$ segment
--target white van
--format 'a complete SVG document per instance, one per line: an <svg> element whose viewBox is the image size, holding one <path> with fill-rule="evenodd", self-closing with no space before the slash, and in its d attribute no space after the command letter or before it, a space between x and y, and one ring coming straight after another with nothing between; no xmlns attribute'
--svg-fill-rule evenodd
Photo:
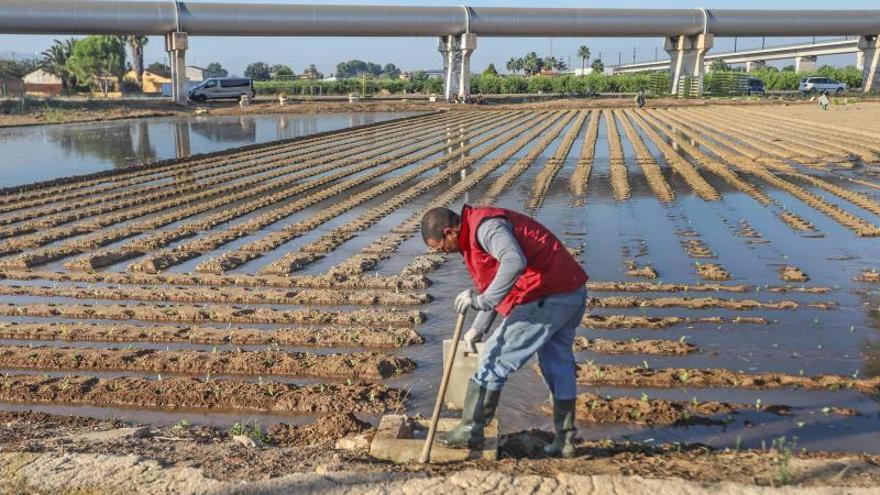
<svg viewBox="0 0 880 495"><path fill-rule="evenodd" d="M254 99L255 93L252 79L248 78L211 78L204 81L198 86L190 90L188 94L188 99L197 102L204 102L210 99L240 99L242 95L247 95L249 99Z"/></svg>

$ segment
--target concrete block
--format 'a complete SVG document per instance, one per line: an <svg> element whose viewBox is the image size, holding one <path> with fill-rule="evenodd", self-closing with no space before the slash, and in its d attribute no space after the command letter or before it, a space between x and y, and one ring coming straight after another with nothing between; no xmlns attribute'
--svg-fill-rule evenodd
<svg viewBox="0 0 880 495"><path fill-rule="evenodd" d="M339 450L360 451L367 451L370 447L369 435L365 434L359 434L361 435L350 436L339 438L335 444L335 448Z"/></svg>
<svg viewBox="0 0 880 495"><path fill-rule="evenodd" d="M417 462L421 453L430 423L429 419L410 418L403 415L385 415L381 420L376 434L370 446L370 455L375 458L400 463ZM430 461L436 463L454 462L479 459L498 460L498 437L499 425L496 417L485 429L485 443L482 450L451 449L444 446L436 440L440 434L453 428L458 422L458 418L441 418L438 424L437 435L431 452Z"/></svg>
<svg viewBox="0 0 880 495"><path fill-rule="evenodd" d="M471 377L475 374L484 345L481 343L476 344L478 354L473 354L465 351L465 346L459 343L450 379L444 400L444 404L447 408L458 410L462 409L468 383ZM450 338L443 341L443 363L445 363L449 354L452 342Z"/></svg>

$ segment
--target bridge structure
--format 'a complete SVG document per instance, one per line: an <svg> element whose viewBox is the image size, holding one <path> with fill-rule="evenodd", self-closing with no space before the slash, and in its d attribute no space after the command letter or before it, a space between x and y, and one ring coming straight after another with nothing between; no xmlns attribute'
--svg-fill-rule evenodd
<svg viewBox="0 0 880 495"><path fill-rule="evenodd" d="M857 36L857 48L864 62L864 91L877 91L880 85L880 10L770 10L688 9L633 9L385 6L375 5L319 5L168 0L141 0L121 2L113 0L0 0L0 34L114 34L163 35L171 61L174 100L186 105L186 56L191 36L313 36L436 37L444 65L446 99L465 97L469 92L470 61L479 37L662 37L670 57L672 92L677 94L679 85L685 78L696 79L698 89L706 70L706 59L715 37L806 36Z"/></svg>
<svg viewBox="0 0 880 495"><path fill-rule="evenodd" d="M765 62L777 60L794 60L797 73L815 70L818 56L825 56L856 53L856 65L860 70L864 70L865 60L864 51L859 48L859 37L828 40L810 43L804 43L720 53L708 53L704 59L706 68L719 59L729 65L745 64L748 73L755 68L762 66ZM670 59L618 65L610 68L614 74L669 70L671 63Z"/></svg>

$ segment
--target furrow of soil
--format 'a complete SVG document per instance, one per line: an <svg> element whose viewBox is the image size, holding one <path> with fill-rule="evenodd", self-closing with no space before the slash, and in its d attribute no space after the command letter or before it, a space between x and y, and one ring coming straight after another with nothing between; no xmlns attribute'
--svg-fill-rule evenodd
<svg viewBox="0 0 880 495"><path fill-rule="evenodd" d="M844 122L837 122L832 126L821 130L822 133L818 141L823 142L826 136L832 136L843 139L846 144L856 143L875 152L880 152L880 145L877 144L878 134L869 132L866 128L850 125L854 122L854 118L849 118ZM782 114L778 112L774 112L772 116L772 120L774 124L785 123L790 124L799 131L804 130L810 132L814 131L815 122L811 120L805 120ZM763 119L763 115L759 114L756 116Z"/></svg>
<svg viewBox="0 0 880 495"><path fill-rule="evenodd" d="M316 242L304 245L300 248L301 252L326 254L356 235L360 231L365 230L400 208L442 184L462 171L467 169L514 137L527 130L533 123L526 121L521 125L486 145L470 156L461 157L452 164L446 166L439 172L383 202L378 206L370 209L355 219L325 234ZM363 253L354 256L348 261L330 270L327 275L334 277L338 275L348 276L361 273L376 266L381 259L381 255ZM292 251L277 261L281 269L294 265L289 261L295 261L298 253ZM349 208L348 204L343 203L334 207ZM330 210L321 215L332 215ZM245 250L250 248L246 245L239 249Z"/></svg>
<svg viewBox="0 0 880 495"><path fill-rule="evenodd" d="M724 426L732 421L731 415L744 411L756 411L779 415L790 415L791 408L787 406L773 405L757 407L751 405L712 401L701 402L673 401L661 399L635 398L628 397L610 398L586 393L576 396L576 417L579 422L590 424L632 424L654 426L689 426L693 425ZM552 414L552 407L542 406L540 410L546 414Z"/></svg>
<svg viewBox="0 0 880 495"><path fill-rule="evenodd" d="M591 174L595 154L595 150L598 137L600 111L591 111L590 118L581 150L579 159L570 178L570 186L575 206L582 206L583 199L586 195L589 178Z"/></svg>
<svg viewBox="0 0 880 495"><path fill-rule="evenodd" d="M78 372L85 371L128 371L181 374L226 374L260 376L290 376L353 379L380 380L415 371L416 365L412 360L381 353L317 354L306 352L288 352L270 349L257 351L207 351L189 350L181 351L145 349L102 349L0 346L0 367L16 369L65 370Z"/></svg>
<svg viewBox="0 0 880 495"><path fill-rule="evenodd" d="M540 207L551 185L553 180L557 175L564 165L574 143L579 135L588 115L587 111L581 111L569 130L563 138L556 150L553 156L546 161L544 166L534 179L527 204L527 208L533 211Z"/></svg>
<svg viewBox="0 0 880 495"><path fill-rule="evenodd" d="M810 376L801 376L775 372L757 373L747 373L718 368L705 369L687 368L672 368L654 369L647 367L629 367L621 365L598 365L590 363L577 363L577 379L580 384L632 387L679 387L765 389L774 389L787 387L814 390L837 390L850 389L869 394L876 394L880 389L880 377L866 378L861 379L829 374Z"/></svg>
<svg viewBox="0 0 880 495"><path fill-rule="evenodd" d="M177 302L199 302L257 304L326 305L374 305L407 306L426 304L431 300L426 293L413 293L391 292L384 290L373 290L361 291L273 289L225 287L132 287L114 286L72 287L66 286L0 285L0 295L9 296L65 297L81 299L130 300Z"/></svg>
<svg viewBox="0 0 880 495"><path fill-rule="evenodd" d="M228 165L282 158L310 159L335 145L348 143L379 135L395 128L455 119L438 113L373 124L362 128L327 132L296 138L273 145L255 145L245 147L239 150L211 153L205 156L175 160L170 163L156 163L96 174L98 178L77 176L58 179L54 184L25 187L23 191L2 195L0 212L4 212L61 201L96 195L121 188L157 181L170 177L177 177L183 173L190 173ZM303 156L302 151L310 152Z"/></svg>
<svg viewBox="0 0 880 495"><path fill-rule="evenodd" d="M627 270L625 274L629 277L640 278L654 279L658 278L658 273L652 266L648 265L640 266L637 261L630 260L625 261Z"/></svg>
<svg viewBox="0 0 880 495"><path fill-rule="evenodd" d="M401 162L395 162L402 166L406 161L403 157L416 161L429 151L422 151L413 156L425 142L413 138L412 145L389 154L375 154L373 158L365 160L356 156L345 161L353 166L340 168L340 164L333 162L313 170L307 174L284 178L282 186L274 182L263 184L251 190L162 215L131 226L125 226L100 232L94 235L72 240L62 245L59 249L87 251L145 232L149 234L114 248L98 251L72 261L65 266L69 269L91 270L137 257L203 231L208 231L219 225L352 175L371 170L367 174L359 176L360 182L379 177L400 167L384 167L377 169L383 163L400 158ZM250 222L237 226L234 231L239 236L257 230L313 203L309 196L290 205L270 210ZM195 221L184 223L171 229L155 231L160 227L206 212L214 212ZM328 172L333 172L303 183L301 179ZM444 142L438 129L432 142ZM225 207L231 203L242 200L246 201L233 208ZM334 188L338 189L342 186L338 184Z"/></svg>
<svg viewBox="0 0 880 495"><path fill-rule="evenodd" d="M663 176L662 171L644 142L631 123L626 113L619 110L614 110L618 120L621 124L628 139L635 153L635 160L640 166L648 183L658 200L662 202L671 202L674 198L674 192L666 180Z"/></svg>
<svg viewBox="0 0 880 495"><path fill-rule="evenodd" d="M558 120L560 114L557 113L555 117L547 119L532 119L532 126L522 136L476 170L469 172L466 178L460 181L437 196L423 208L413 212L406 220L395 227L392 234L383 237L365 247L360 254L355 255L330 269L328 275L333 276L362 273L375 268L381 260L391 257L405 240L411 237L419 224L422 214L428 209L437 206L447 206L496 170ZM473 158L481 158L488 155L481 152L477 157L472 156L462 162L470 165L479 162ZM444 259L430 258L428 264L435 268L443 263ZM502 143L492 143L486 151L496 151ZM405 266L401 273L402 277L415 274ZM426 267L418 258L416 262L416 271Z"/></svg>
<svg viewBox="0 0 880 495"><path fill-rule="evenodd" d="M424 344L424 338L411 328L371 326L367 327L345 327L333 326L311 327L278 327L267 329L232 327L217 328L185 325L175 326L143 326L108 323L32 323L0 322L0 339L54 341L181 343L211 345L269 345L315 347L334 347L393 348Z"/></svg>
<svg viewBox="0 0 880 495"><path fill-rule="evenodd" d="M770 205L773 201L760 188L744 180L722 162L710 157L691 144L687 139L683 139L681 134L682 130L673 128L657 119L651 110L643 114L645 120L666 134L683 151L689 155L701 166L724 180L738 190L750 196L764 206ZM711 152L718 154L721 150L693 132L689 137ZM723 159L725 155L717 155Z"/></svg>
<svg viewBox="0 0 880 495"><path fill-rule="evenodd" d="M522 119L518 116L507 115L489 125L473 130L468 136L476 137L485 129L501 128L468 147L457 149L455 153L436 158L356 194L299 222L284 225L282 228L254 241L243 245L235 251L200 265L195 269L208 273L218 273L238 266L237 262L252 260L311 230L370 199L395 189L445 163L450 162L475 147L497 137L518 124ZM214 250L230 242L258 231L299 211L323 201L332 199L355 187L420 162L444 150L444 143L426 148L417 154L394 160L374 173L361 175L310 195L285 206L271 210L241 224L222 230L214 231L193 241L178 245L172 250L164 250L149 256L141 262L129 266L129 270L154 273Z"/></svg>
<svg viewBox="0 0 880 495"><path fill-rule="evenodd" d="M786 282L806 282L810 280L810 277L798 267L790 265L787 265L780 268L780 279Z"/></svg>
<svg viewBox="0 0 880 495"><path fill-rule="evenodd" d="M781 310L794 310L800 306L798 302L790 300L786 300L775 302L764 302L751 299L723 299L712 297L695 298L683 297L664 297L650 298L614 296L600 298L588 297L588 306L595 308L619 308L650 307L658 308L675 307L683 307L693 309L720 308L734 310L749 310L758 309Z"/></svg>
<svg viewBox="0 0 880 495"><path fill-rule="evenodd" d="M109 195L91 194L87 197L55 203L12 215L0 217L0 226L31 219L26 225L17 225L15 229L5 228L0 229L0 237L8 237L59 225L73 221L143 204L148 204L226 183L261 174L261 179L265 180L308 169L330 161L358 155L360 159L366 159L377 153L392 151L416 136L408 133L402 136L398 131L406 128L389 129L384 137L376 136L376 142L365 145L361 139L343 144L333 142L312 159L305 159L295 154L267 161L245 161L230 167L212 167L206 172L195 174L196 170L188 169L185 176L170 183L165 182L146 187L114 190ZM427 128L432 130L442 125L442 121ZM422 130L415 134L426 134L431 131ZM372 152L364 157L363 152Z"/></svg>
<svg viewBox="0 0 880 495"><path fill-rule="evenodd" d="M403 311L390 309L376 310L361 310L353 312L342 312L322 311L310 308L291 310L281 310L265 307L250 308L246 307L206 305L202 306L180 305L108 305L16 304L0 304L0 315L24 317L55 317L88 319L201 322L333 324L354 325L373 325L403 327L410 327L424 321L424 317L419 311Z"/></svg>
<svg viewBox="0 0 880 495"><path fill-rule="evenodd" d="M668 165L685 180L685 181L702 199L710 201L720 199L720 195L715 188L710 185L689 162L682 157L673 147L650 126L642 118L638 113L630 112L626 113L653 143L664 157Z"/></svg>
<svg viewBox="0 0 880 495"><path fill-rule="evenodd" d="M874 269L868 270L863 271L856 277L855 281L866 282L880 282L880 273Z"/></svg>
<svg viewBox="0 0 880 495"><path fill-rule="evenodd" d="M550 130L536 143L532 146L526 154L492 183L479 202L480 205L485 205L493 203L505 191L527 170L558 136L575 116L574 113L568 112L561 119L554 127Z"/></svg>
<svg viewBox="0 0 880 495"><path fill-rule="evenodd" d="M210 286L219 287L224 286L261 287L331 289L388 289L400 291L426 289L430 282L423 276L402 277L393 275L380 277L368 276L355 276L340 280L324 276L292 276L233 274L220 275L171 273L155 274L103 272L94 273L0 270L0 279L17 280L21 281L38 280L65 282L104 283L126 285L155 285Z"/></svg>
<svg viewBox="0 0 880 495"><path fill-rule="evenodd" d="M696 345L681 341L661 340L645 340L633 339L622 341L603 339L588 339L582 336L577 336L573 347L575 352L588 351L605 354L640 354L663 355L685 355L701 351Z"/></svg>
<svg viewBox="0 0 880 495"><path fill-rule="evenodd" d="M581 323L585 327L590 329L603 330L634 329L634 328L656 330L661 330L675 325L688 324L714 324L718 325L733 324L758 324L765 325L770 323L767 319L760 317L737 317L730 319L715 317L692 318L672 316L648 316L626 315L585 315Z"/></svg>
<svg viewBox="0 0 880 495"><path fill-rule="evenodd" d="M625 200L630 197L630 191L628 177L628 172L623 149L617 127L615 115L612 111L604 111L605 122L609 148L609 171L613 194L615 199L619 201Z"/></svg>
<svg viewBox="0 0 880 495"><path fill-rule="evenodd" d="M729 280L731 277L730 273L721 266L721 265L713 263L696 263L697 274L700 278L705 280L722 281Z"/></svg>
<svg viewBox="0 0 880 495"><path fill-rule="evenodd" d="M192 409L284 414L324 412L382 412L389 409L401 409L406 398L406 392L373 383L298 385L268 381L253 383L235 380L202 379L191 377L172 377L155 380L133 377L99 378L86 376L48 377L36 375L0 375L0 401L10 402L85 405L100 407L134 407L167 410Z"/></svg>

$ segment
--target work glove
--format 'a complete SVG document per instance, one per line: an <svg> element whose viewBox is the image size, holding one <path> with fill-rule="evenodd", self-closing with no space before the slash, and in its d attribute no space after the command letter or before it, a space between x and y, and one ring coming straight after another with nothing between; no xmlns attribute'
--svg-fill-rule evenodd
<svg viewBox="0 0 880 495"><path fill-rule="evenodd" d="M471 327L463 336L462 341L464 345L464 349L466 353L476 354L477 352L476 344L482 341L483 334L475 328Z"/></svg>
<svg viewBox="0 0 880 495"><path fill-rule="evenodd" d="M482 310L481 304L479 300L479 296L471 289L467 289L458 294L453 303L458 314L464 314L469 309L473 309Z"/></svg>

